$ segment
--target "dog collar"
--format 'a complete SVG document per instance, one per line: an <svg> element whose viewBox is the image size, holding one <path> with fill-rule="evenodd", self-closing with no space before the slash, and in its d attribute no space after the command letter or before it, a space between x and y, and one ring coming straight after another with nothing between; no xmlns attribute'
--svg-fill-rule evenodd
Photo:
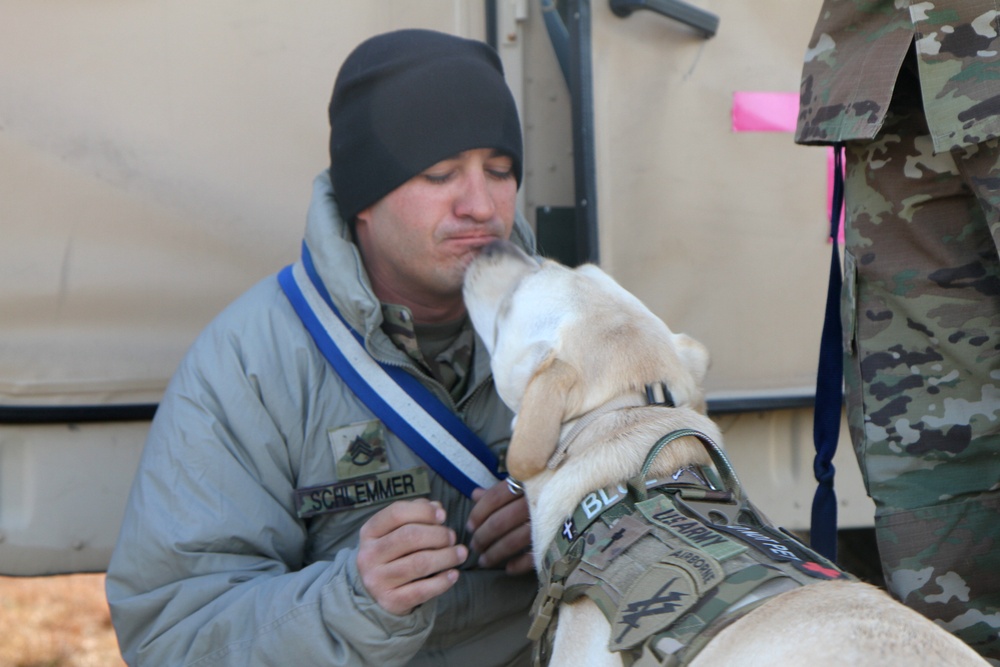
<svg viewBox="0 0 1000 667"><path fill-rule="evenodd" d="M644 393L628 394L613 399L567 423L571 428L560 438L560 442L547 463L547 468L553 470L564 460L568 448L579 435L584 430L595 420L611 412L623 409L656 405L667 407L676 407L673 397L665 382L646 384Z"/></svg>

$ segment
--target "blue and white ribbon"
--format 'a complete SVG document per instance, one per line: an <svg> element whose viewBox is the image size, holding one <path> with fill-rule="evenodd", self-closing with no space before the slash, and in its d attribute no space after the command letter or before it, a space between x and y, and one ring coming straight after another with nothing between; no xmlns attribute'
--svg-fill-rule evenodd
<svg viewBox="0 0 1000 667"><path fill-rule="evenodd" d="M378 362L365 349L362 337L348 325L334 305L314 269L308 249L304 245L302 259L279 272L278 280L288 299L321 352L344 381L373 413L423 460L450 483L468 497L476 487L488 488L503 478L497 471L497 459L481 439L426 387L402 368Z"/></svg>

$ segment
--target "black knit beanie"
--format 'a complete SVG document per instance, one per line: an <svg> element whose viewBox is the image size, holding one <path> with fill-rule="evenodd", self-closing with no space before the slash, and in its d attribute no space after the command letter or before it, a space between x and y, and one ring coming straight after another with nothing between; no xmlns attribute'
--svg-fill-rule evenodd
<svg viewBox="0 0 1000 667"><path fill-rule="evenodd" d="M522 170L522 140L516 105L503 76L502 64L496 52L484 43L433 31L409 29L379 35L362 43L347 58L339 71L329 107L331 178L340 213L345 221L351 222L357 214L432 165L468 149L493 148L512 158L515 177L520 186Z"/></svg>

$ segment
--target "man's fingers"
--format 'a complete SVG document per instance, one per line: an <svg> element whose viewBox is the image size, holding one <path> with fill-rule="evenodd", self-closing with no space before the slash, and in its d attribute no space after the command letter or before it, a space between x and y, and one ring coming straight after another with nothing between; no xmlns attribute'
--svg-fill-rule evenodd
<svg viewBox="0 0 1000 667"><path fill-rule="evenodd" d="M429 501L424 498L410 501L398 501L381 510L368 519L361 529L360 534L361 539L377 539L390 533L402 526L410 524L443 524L447 515L438 501Z"/></svg>
<svg viewBox="0 0 1000 667"><path fill-rule="evenodd" d="M480 554L477 565L482 568L489 568L498 566L505 563L511 559L530 552L531 540L531 533L530 524L522 522L493 540L483 550L477 550Z"/></svg>
<svg viewBox="0 0 1000 667"><path fill-rule="evenodd" d="M422 524L406 524L379 538L359 541L359 558L371 564L388 563L427 550L439 550L456 545L456 536L453 530L445 526Z"/></svg>
<svg viewBox="0 0 1000 667"><path fill-rule="evenodd" d="M470 532L475 532L498 510L506 505L516 502L526 502L522 496L516 496L510 492L505 482L501 482L488 489L477 489L473 491L472 498L475 503L468 519L467 528ZM527 511L525 503L525 516Z"/></svg>
<svg viewBox="0 0 1000 667"><path fill-rule="evenodd" d="M405 614L417 606L441 594L453 585L458 575L456 568L468 558L468 549L463 545L456 545L455 532L443 524L447 515L439 503L420 499L412 501L398 501L371 516L360 529L357 556L357 567L365 588L380 606L394 614Z"/></svg>
<svg viewBox="0 0 1000 667"><path fill-rule="evenodd" d="M394 503L373 515L361 528L359 533L358 562L362 569L371 571L384 564L392 563L412 554L418 554L426 550L441 550L455 545L456 539L454 531L443 525L445 513L439 502L420 499L413 501L402 501ZM410 579L426 576L451 566L447 564L430 570L422 557L410 560L407 569L422 568L417 574L411 575ZM397 579L397 584L405 579Z"/></svg>
<svg viewBox="0 0 1000 667"><path fill-rule="evenodd" d="M518 575L525 574L534 570L534 558L532 552L528 551L507 561L505 568L506 573L510 575Z"/></svg>
<svg viewBox="0 0 1000 667"><path fill-rule="evenodd" d="M473 531L471 545L474 550L480 553L485 553L491 550L497 542L516 531L520 534L527 534L530 542L530 531L524 532L528 525L529 514L526 500L522 496L507 502L496 509L483 520L478 525ZM487 498L485 495L480 504L486 502ZM472 522L470 517L470 528ZM476 509L481 505L477 504ZM519 547L524 547L527 543Z"/></svg>
<svg viewBox="0 0 1000 667"><path fill-rule="evenodd" d="M454 584L458 576L457 568L468 556L468 550L463 544L440 549L415 551L404 557L382 563L362 572L362 583L378 604L391 613L402 614L444 592Z"/></svg>
<svg viewBox="0 0 1000 667"><path fill-rule="evenodd" d="M431 576L416 580L388 591L377 600L380 606L391 613L398 615L405 615L418 606L441 595L453 586L459 576L457 569L450 569Z"/></svg>

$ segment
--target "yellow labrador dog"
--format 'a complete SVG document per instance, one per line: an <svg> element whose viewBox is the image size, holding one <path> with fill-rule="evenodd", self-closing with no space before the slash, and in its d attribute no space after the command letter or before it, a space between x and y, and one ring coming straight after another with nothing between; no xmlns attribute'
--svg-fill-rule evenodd
<svg viewBox="0 0 1000 667"><path fill-rule="evenodd" d="M535 562L542 586L534 611L533 632L540 662L561 666L623 665L639 665L746 666L805 665L809 667L859 665L908 667L987 664L961 641L872 586L857 582L775 527L747 500L719 445L720 431L707 417L701 384L708 366L707 350L689 336L674 333L642 303L594 265L571 269L551 261L536 261L507 242L489 245L467 270L464 295L473 324L490 351L497 390L516 416L506 463L512 477L521 483L529 501Z"/></svg>

